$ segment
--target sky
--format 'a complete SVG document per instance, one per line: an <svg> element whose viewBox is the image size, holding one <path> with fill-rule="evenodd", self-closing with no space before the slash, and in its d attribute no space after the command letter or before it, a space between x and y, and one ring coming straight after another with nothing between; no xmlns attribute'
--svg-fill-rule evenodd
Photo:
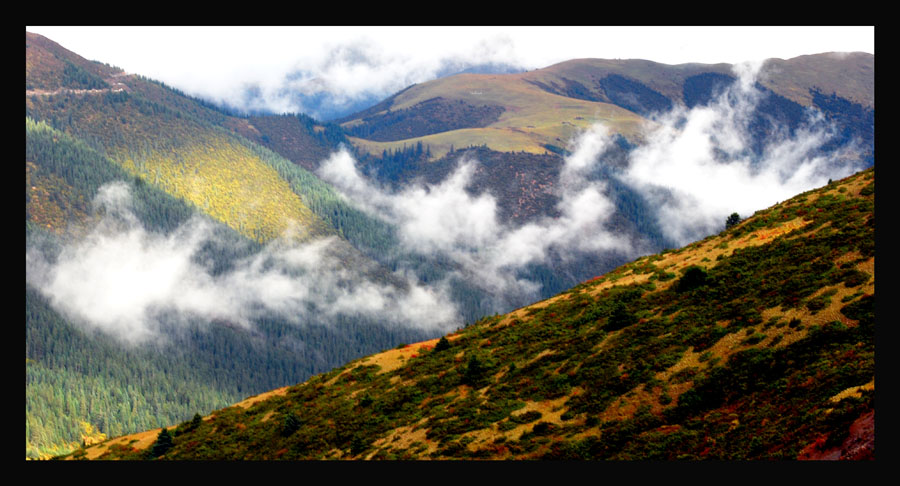
<svg viewBox="0 0 900 486"><path fill-rule="evenodd" d="M309 96L325 97L329 106L358 106L353 103L375 101L411 85L475 65L489 63L530 70L577 58L642 59L669 64L693 62L730 64L835 51L874 53L874 27L710 27L571 27L451 27L447 26L407 27L344 27L338 26L286 27L105 27L26 26L27 31L41 34L88 59L101 61L166 83L189 94L225 103L238 108L285 112L302 111L313 116L325 113Z"/></svg>

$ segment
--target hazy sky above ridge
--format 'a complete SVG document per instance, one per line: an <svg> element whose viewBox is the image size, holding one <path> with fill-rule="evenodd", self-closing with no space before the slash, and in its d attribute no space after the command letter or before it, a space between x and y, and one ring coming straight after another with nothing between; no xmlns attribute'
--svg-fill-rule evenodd
<svg viewBox="0 0 900 486"><path fill-rule="evenodd" d="M164 82L193 95L246 107L283 111L303 109L296 95L327 94L331 103L348 104L366 97L387 96L408 86L475 65L492 63L531 70L575 58L644 59L662 63L735 63L826 52L874 52L874 27L488 27L332 27L104 27L26 26L27 31L41 34L86 58L103 62ZM247 91L256 93L248 102Z"/></svg>

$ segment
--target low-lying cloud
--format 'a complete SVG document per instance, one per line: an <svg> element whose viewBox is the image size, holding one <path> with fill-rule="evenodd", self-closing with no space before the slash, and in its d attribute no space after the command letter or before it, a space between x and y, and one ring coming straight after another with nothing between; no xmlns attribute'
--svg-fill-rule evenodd
<svg viewBox="0 0 900 486"><path fill-rule="evenodd" d="M375 184L362 176L350 154L345 150L336 153L322 164L318 172L321 177L335 185L350 201L362 209L396 226L401 244L406 250L428 255L440 254L459 265L463 273L462 277L481 286L496 296L505 295L513 298L525 296L536 297L540 285L518 275L528 265L545 263L552 257L568 260L581 252L613 251L628 254L633 252L635 243L605 227L616 210L606 194L606 185L601 181L588 179L586 175L595 170L603 152L612 144L604 128L598 125L575 141L573 154L565 159L558 186L557 218L546 217L520 226L511 226L499 221L496 197L488 193L473 195L467 191L479 162L473 158L463 159L453 173L442 182L434 185L414 184L397 191L391 191Z"/></svg>
<svg viewBox="0 0 900 486"><path fill-rule="evenodd" d="M541 284L528 278L528 267L555 261L573 261L586 254L610 254L631 258L649 251L645 244L609 227L617 210L608 193L607 182L597 176L615 139L602 125L596 125L574 140L556 183L556 217L544 217L516 227L499 219L497 199L490 193L473 194L469 189L480 162L465 157L451 175L438 184L415 183L398 190L387 189L362 176L349 152L341 150L322 163L318 175L333 184L356 206L394 225L403 250L450 260L458 270L445 280L424 286L411 271L394 276L406 283L403 288L373 280L342 262L336 248L345 243L330 238L297 245L286 238L272 242L259 252L234 263L232 270L215 274L195 257L203 244L213 238L212 223L198 216L167 236L146 231L129 209L130 196L124 183L105 186L95 200L106 214L86 237L65 246L54 260L33 248L26 251L26 280L46 294L54 306L72 318L136 342L155 337L161 317L173 314L207 320L225 320L249 327L258 316L273 312L293 321L327 323L339 315L361 315L383 323L445 332L462 324L457 307L451 300L450 278L460 278L481 287L501 311L504 304L538 299ZM682 245L721 230L728 215L737 211L742 217L862 168L843 152L824 153L822 149L835 132L827 122L810 111L808 123L792 132L775 126L762 149L753 151L747 123L763 95L755 87L756 65L737 68L738 81L708 105L659 114L648 124L641 144L629 153L625 168L606 171L631 187L655 208L659 225L665 236Z"/></svg>
<svg viewBox="0 0 900 486"><path fill-rule="evenodd" d="M824 185L828 179L844 177L861 168L847 153L852 147L826 154L822 149L835 131L821 116L809 111L807 123L793 131L773 124L761 151L755 151L748 127L764 94L755 87L759 63L735 66L737 81L709 104L688 109L683 106L656 116L647 125L641 145L629 153L625 168L607 171L638 192L654 209L659 227L668 240L683 245L721 230L727 217L735 211L744 217L807 190ZM528 265L546 263L550 257L565 260L583 255L614 252L630 258L649 251L644 241L635 241L607 227L616 211L604 182L596 177L607 150L614 145L613 133L596 124L573 141L571 155L566 157L557 184L557 218L545 218L516 227L499 221L497 200L489 193L474 195L467 190L479 161L465 158L448 178L435 185L414 184L393 192L363 177L347 151L337 152L322 164L318 175L335 185L351 202L396 226L404 248L424 254L440 254L459 264L468 279L497 295L537 296L538 284L520 276Z"/></svg>
<svg viewBox="0 0 900 486"><path fill-rule="evenodd" d="M631 153L628 168L621 179L639 191L658 208L658 220L665 235L682 245L721 230L728 215L735 212L745 217L797 194L826 184L828 180L844 177L863 168L847 155L853 148L848 147L839 152L823 153L820 149L834 134L834 129L819 115L810 110L807 122L791 135L786 127L772 126L770 136L761 154L753 154L748 127L752 115L763 94L754 86L759 65L744 64L734 67L739 79L710 104L689 109L680 108L658 116L644 134L645 143Z"/></svg>
<svg viewBox="0 0 900 486"><path fill-rule="evenodd" d="M260 252L235 262L230 270L214 275L210 268L196 258L204 244L215 238L213 222L196 216L168 235L146 231L130 210L130 193L124 182L102 187L95 201L105 215L86 237L63 246L56 258L50 258L33 247L26 249L26 280L47 296L53 306L73 320L118 336L130 342L141 342L157 337L163 320L169 325L191 319L205 321L219 320L251 328L254 318L273 313L295 323L329 324L339 315L366 317L388 326L405 326L432 331L447 331L462 324L456 308L442 287L422 287L413 277L398 275L393 277L406 282L405 288L376 281L342 263L337 238L326 238L302 244L292 243L289 238L273 241Z"/></svg>
<svg viewBox="0 0 900 486"><path fill-rule="evenodd" d="M362 110L407 87L443 76L469 70L495 72L509 72L525 70L522 63L513 53L510 40L501 35L479 41L467 49L462 47L424 55L411 54L405 51L386 49L373 39L364 37L347 41L325 45L318 55L300 58L286 71L260 79L246 79L242 83L223 86L217 92L204 95L242 111L285 113L304 113L319 119L331 119Z"/></svg>

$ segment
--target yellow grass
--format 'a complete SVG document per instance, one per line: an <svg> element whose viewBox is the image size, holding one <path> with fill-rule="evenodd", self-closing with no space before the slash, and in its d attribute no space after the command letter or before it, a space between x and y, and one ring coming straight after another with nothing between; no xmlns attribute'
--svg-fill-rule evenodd
<svg viewBox="0 0 900 486"><path fill-rule="evenodd" d="M284 396L287 392L290 386L286 386L274 390L250 397L231 406L247 409L253 405L274 396Z"/></svg>
<svg viewBox="0 0 900 486"><path fill-rule="evenodd" d="M471 146L487 145L490 149L498 151L515 152L522 151L535 154L549 153L541 144L550 142L548 138L538 134L514 129L488 127L490 128L472 128L455 130L397 141L387 142L380 142L350 137L350 141L357 147L373 155L380 156L383 151L401 150L405 147L413 146L419 142L428 147L432 154L432 160L438 159L446 155L451 148L460 149Z"/></svg>
<svg viewBox="0 0 900 486"><path fill-rule="evenodd" d="M95 459L99 457L108 450L111 445L118 445L129 446L138 450L143 450L147 449L155 443L162 428L159 428L118 437L99 444L90 446L85 448L85 459ZM176 426L169 426L168 430L174 430ZM65 459L68 460L73 460L72 454Z"/></svg>
<svg viewBox="0 0 900 486"><path fill-rule="evenodd" d="M420 426L427 422L428 418L423 418L417 423L412 425L399 427L391 431L384 437L376 441L372 444L376 449L365 457L365 459L370 459L376 455L379 451L389 449L398 449L405 450L410 448L414 443L420 443L424 445L425 449L419 453L419 457L425 457L429 454L437 450L438 444L426 438L428 428Z"/></svg>
<svg viewBox="0 0 900 486"><path fill-rule="evenodd" d="M565 148L568 142L581 131L598 122L631 139L639 138L642 127L646 120L627 110L611 104L574 99L546 92L517 76L501 75L464 74L417 85L398 96L390 110L401 110L436 96L451 100L462 100L477 106L486 104L503 106L505 110L495 122L483 128L463 129L393 142L375 142L352 138L351 143L377 156L385 149L398 149L419 142L430 146L433 157L438 158L446 154L451 145L455 148L485 145L496 151L523 151L531 153L550 153L541 145L550 144Z"/></svg>
<svg viewBox="0 0 900 486"><path fill-rule="evenodd" d="M151 151L141 154L121 153L116 156L124 168L171 194L190 202L244 235L259 241L267 241L281 236L290 229L301 239L313 233L320 234L325 231L325 226L291 189L288 183L248 148L224 136L200 134L186 146L168 151Z"/></svg>
<svg viewBox="0 0 900 486"><path fill-rule="evenodd" d="M354 369L360 366L367 366L374 365L379 366L379 374L387 373L397 369L407 364L414 355L418 355L428 351L436 345L440 338L433 339L406 345L401 348L396 348L381 352L358 360L341 373L327 381L323 386L330 386L343 376L347 375ZM460 338L458 335L452 334L445 337L450 341ZM399 381L399 377L395 377Z"/></svg>
<svg viewBox="0 0 900 486"><path fill-rule="evenodd" d="M836 403L846 398L851 397L860 397L863 390L875 390L875 380L873 379L866 384L848 388L840 392L834 396L829 399L831 402Z"/></svg>

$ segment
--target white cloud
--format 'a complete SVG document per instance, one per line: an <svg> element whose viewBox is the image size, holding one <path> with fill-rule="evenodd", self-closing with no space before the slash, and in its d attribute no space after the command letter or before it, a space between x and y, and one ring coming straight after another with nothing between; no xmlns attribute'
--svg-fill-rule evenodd
<svg viewBox="0 0 900 486"><path fill-rule="evenodd" d="M527 265L546 262L551 255L566 259L589 253L615 252L632 257L645 249L640 244L610 231L606 225L617 210L607 196L605 184L590 177L603 162L603 154L614 144L611 134L601 125L595 125L572 142L572 154L565 158L558 183L557 218L545 218L516 227L498 221L496 200L488 192L473 197L467 190L478 162L467 158L443 182L433 185L415 184L393 192L372 183L359 173L351 156L345 150L334 154L322 164L319 175L339 188L349 200L365 210L396 225L404 248L426 254L441 254L459 265L465 277L496 295L537 296L538 285L518 276ZM648 122L643 144L630 153L627 167L618 177L645 197L656 208L658 221L664 235L682 245L721 230L728 215L735 211L744 216L859 169L845 162L842 153L823 154L820 149L833 135L827 122L810 113L807 123L790 134L788 128L774 126L760 154L751 150L752 141L748 129L756 107L765 94L755 89L755 78L761 63L749 63L736 66L737 81L709 105L687 109L681 106Z"/></svg>
<svg viewBox="0 0 900 486"><path fill-rule="evenodd" d="M368 317L385 324L445 332L462 324L445 288L426 288L408 276L396 275L405 282L406 289L373 281L365 276L364 269L349 268L342 263L337 239L327 238L300 245L292 244L286 239L273 241L260 252L235 263L233 270L215 275L194 259L203 244L213 238L213 226L207 220L196 217L167 236L146 231L128 209L130 196L124 182L102 187L96 201L105 213L99 224L84 238L64 246L56 259L49 259L34 248L26 248L26 280L48 297L53 306L74 320L134 342L156 338L162 318L171 324L180 319L223 320L249 327L254 319L264 313L275 313L293 322L328 324L339 314Z"/></svg>
<svg viewBox="0 0 900 486"><path fill-rule="evenodd" d="M498 221L496 200L489 192L472 196L467 190L478 163L475 159L463 159L453 173L437 185L414 184L393 193L368 181L356 169L353 158L345 151L336 152L320 166L319 175L337 187L353 204L395 225L404 249L426 255L440 254L460 266L464 278L484 288L495 296L506 296L520 301L524 296L536 297L540 285L517 276L527 265L546 263L551 256L568 259L582 252L599 252L614 251L623 254L633 254L634 242L605 228L615 209L605 194L606 188L602 182L588 179L587 175L601 162L601 155L611 145L603 127L596 126L575 141L573 154L565 160L559 182L558 218L547 217L516 227L509 226Z"/></svg>
<svg viewBox="0 0 900 486"><path fill-rule="evenodd" d="M842 153L823 154L818 150L832 135L828 125L811 113L808 123L790 136L784 126L775 128L760 158L752 155L747 123L763 94L753 86L759 63L736 66L737 82L710 104L689 109L679 108L659 117L645 132L646 142L631 154L629 167L622 179L640 191L658 207L658 220L665 234L680 244L686 244L721 229L727 216L735 211L744 217L802 192L825 184L828 179L844 177L861 168L842 161Z"/></svg>
<svg viewBox="0 0 900 486"><path fill-rule="evenodd" d="M403 26L375 27L330 26L324 27L116 27L26 26L26 30L44 35L86 58L119 66L127 71L157 79L194 95L244 106L243 93L245 86L258 86L260 96L249 108L266 108L278 112L304 109L288 91L327 94L337 105L370 96L387 96L414 83L429 81L447 65L506 64L532 70L575 58L644 59L662 63L737 63L775 57L786 58L831 51L862 51L874 54L874 26L841 27L708 27L530 26L419 27Z"/></svg>

